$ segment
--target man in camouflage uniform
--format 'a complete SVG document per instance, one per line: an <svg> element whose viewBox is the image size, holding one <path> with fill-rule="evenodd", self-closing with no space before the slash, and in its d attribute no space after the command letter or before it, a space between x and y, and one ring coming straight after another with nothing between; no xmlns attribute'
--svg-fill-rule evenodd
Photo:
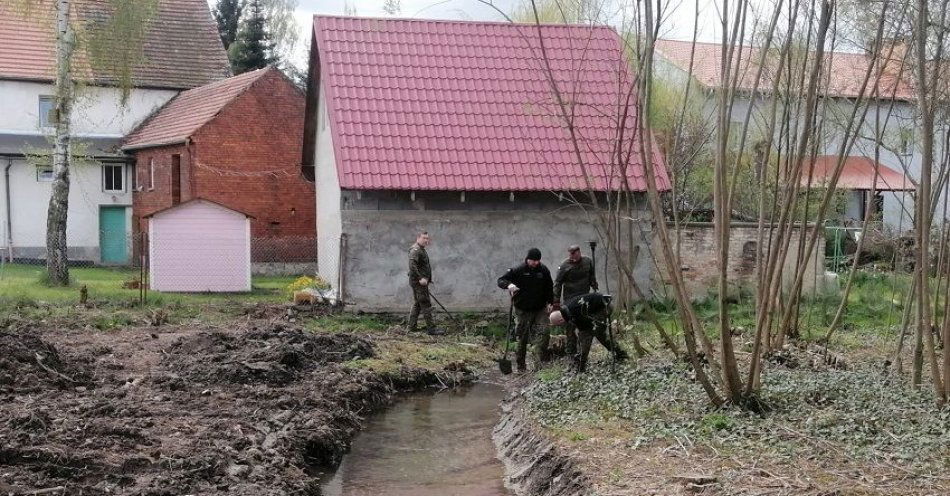
<svg viewBox="0 0 950 496"><path fill-rule="evenodd" d="M423 230L417 237L416 241L409 250L409 280L413 295L413 302L408 323L410 332L416 332L420 312L424 317L428 334L433 335L441 335L445 332L435 327L432 314L432 307L428 287L432 280L432 270L426 248L431 242L431 236Z"/></svg>
<svg viewBox="0 0 950 496"><path fill-rule="evenodd" d="M591 291L597 292L598 288L594 264L590 258L582 255L579 245L571 245L568 250L568 258L563 261L559 267L555 278L554 293L556 298L563 304L577 296L587 294ZM565 350L568 357L573 357L577 352L578 333L577 327L569 321L564 327L566 337Z"/></svg>

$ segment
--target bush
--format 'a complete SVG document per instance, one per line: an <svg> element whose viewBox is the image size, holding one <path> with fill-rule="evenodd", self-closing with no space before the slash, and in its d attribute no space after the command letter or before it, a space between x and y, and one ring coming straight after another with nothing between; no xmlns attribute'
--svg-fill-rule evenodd
<svg viewBox="0 0 950 496"><path fill-rule="evenodd" d="M293 295L294 292L308 289L321 290L327 290L331 288L331 285L319 276L314 277L305 276L301 276L289 285L287 286L286 290L289 295Z"/></svg>

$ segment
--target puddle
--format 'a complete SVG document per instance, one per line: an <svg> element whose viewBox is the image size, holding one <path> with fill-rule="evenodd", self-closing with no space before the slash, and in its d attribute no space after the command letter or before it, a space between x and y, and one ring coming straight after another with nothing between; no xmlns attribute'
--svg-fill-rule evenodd
<svg viewBox="0 0 950 496"><path fill-rule="evenodd" d="M503 397L503 389L484 382L456 390L408 396L386 411L369 419L364 429L355 439L350 450L335 473L327 475L321 486L322 496L402 496L506 496L510 494L503 485L503 466L497 458L490 434L499 417L499 403Z"/></svg>

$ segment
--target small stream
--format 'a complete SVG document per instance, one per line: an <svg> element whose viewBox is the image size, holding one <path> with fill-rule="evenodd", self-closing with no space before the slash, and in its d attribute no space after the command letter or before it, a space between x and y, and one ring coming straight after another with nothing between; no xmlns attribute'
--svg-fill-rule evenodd
<svg viewBox="0 0 950 496"><path fill-rule="evenodd" d="M408 396L386 411L370 418L364 429L355 439L351 449L335 472L326 476L321 486L323 496L506 496L510 494L503 485L503 466L497 458L491 434L499 416L499 404L503 397L503 388L487 383L478 383L466 387L434 393L419 393Z"/></svg>

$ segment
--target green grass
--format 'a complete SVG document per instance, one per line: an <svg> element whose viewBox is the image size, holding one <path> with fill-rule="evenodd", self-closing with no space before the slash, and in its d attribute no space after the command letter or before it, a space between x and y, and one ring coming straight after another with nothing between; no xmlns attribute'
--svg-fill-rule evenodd
<svg viewBox="0 0 950 496"><path fill-rule="evenodd" d="M45 267L33 265L5 264L0 269L0 302L17 303L26 305L47 304L78 304L80 287L87 286L89 301L98 304L128 304L139 300L139 290L122 288L124 283L139 278L139 270L130 268L78 267L70 268L71 284L67 287L52 287L44 283ZM288 300L283 289L293 281L295 277L254 277L252 281L252 291L248 293L225 294L201 293L189 294L148 292L149 303L162 305L173 304L199 304L240 302L283 302Z"/></svg>

